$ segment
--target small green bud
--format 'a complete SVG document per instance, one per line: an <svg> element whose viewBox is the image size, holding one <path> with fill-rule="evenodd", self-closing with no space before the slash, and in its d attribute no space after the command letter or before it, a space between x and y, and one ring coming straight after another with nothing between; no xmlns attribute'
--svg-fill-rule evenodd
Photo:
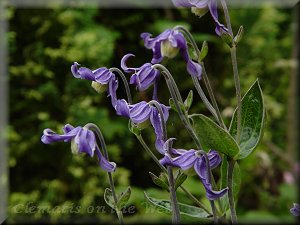
<svg viewBox="0 0 300 225"><path fill-rule="evenodd" d="M201 18L203 16L208 12L208 8L206 7L207 8L203 8L191 7L191 12L197 16Z"/></svg>
<svg viewBox="0 0 300 225"><path fill-rule="evenodd" d="M149 119L139 124L136 124L136 127L140 129L144 129L148 127L149 127L150 123Z"/></svg>
<svg viewBox="0 0 300 225"><path fill-rule="evenodd" d="M94 81L93 80L91 85L96 92L101 93L102 93L107 90L107 86L109 85L105 84L101 84L97 82Z"/></svg>
<svg viewBox="0 0 300 225"><path fill-rule="evenodd" d="M194 169L194 167L192 167L186 170L182 170L182 172L188 176L192 176L196 175L196 173Z"/></svg>
<svg viewBox="0 0 300 225"><path fill-rule="evenodd" d="M72 154L77 155L79 154L79 150L77 144L76 145L74 137L71 141L71 150Z"/></svg>
<svg viewBox="0 0 300 225"><path fill-rule="evenodd" d="M161 50L162 56L170 58L173 58L178 54L179 50L178 48L172 46L170 42L171 41L166 40L161 42Z"/></svg>
<svg viewBox="0 0 300 225"><path fill-rule="evenodd" d="M242 39L243 33L243 26L240 26L240 27L237 34L234 38L234 43L237 45L240 41Z"/></svg>
<svg viewBox="0 0 300 225"><path fill-rule="evenodd" d="M221 34L221 37L224 42L231 48L233 47L233 38L232 37L229 33L225 32Z"/></svg>

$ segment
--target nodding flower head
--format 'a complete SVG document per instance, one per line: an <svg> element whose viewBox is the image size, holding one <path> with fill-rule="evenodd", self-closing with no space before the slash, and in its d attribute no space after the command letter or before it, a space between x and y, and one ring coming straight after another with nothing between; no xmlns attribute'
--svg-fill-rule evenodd
<svg viewBox="0 0 300 225"><path fill-rule="evenodd" d="M142 65L143 66L137 68L129 67L127 66L126 62L129 58L135 56L132 54L127 54L122 58L121 63L121 67L125 72L129 73L133 73L133 74L130 79L130 84L136 85L136 87L140 90L138 91L143 91L147 89L156 81L159 76L159 72L158 70L153 68L151 63L146 63Z"/></svg>
<svg viewBox="0 0 300 225"><path fill-rule="evenodd" d="M202 68L199 64L193 61L189 55L187 43L185 38L183 34L179 30L175 29L167 29L156 37L152 37L151 33L141 33L141 37L144 41L145 48L152 49L153 53L153 57L151 63L155 64L161 62L164 57L173 58L179 51L187 64L187 70L190 75L195 76L199 79L201 79Z"/></svg>
<svg viewBox="0 0 300 225"><path fill-rule="evenodd" d="M71 71L74 77L77 78L88 80L92 81L92 87L99 93L101 93L107 90L108 90L108 96L111 96L112 105L114 106L117 99L116 98L116 91L118 87L118 81L117 81L114 73L110 72L110 70L105 67L99 68L93 71L88 68L84 67L77 68L80 64L77 63L77 62L73 62L75 63L71 66Z"/></svg>
<svg viewBox="0 0 300 225"><path fill-rule="evenodd" d="M294 216L299 217L300 215L300 204L294 203L292 209L291 207L290 211Z"/></svg>
<svg viewBox="0 0 300 225"><path fill-rule="evenodd" d="M50 129L46 129L43 131L43 135L40 140L45 144L50 144L54 142L64 141L65 142L71 142L71 148L73 154L85 153L91 157L93 157L95 153L99 160L99 166L106 171L111 172L115 170L116 164L112 162L107 161L103 156L101 152L96 143L96 139L93 131L87 129L79 126L75 128L69 124L66 124L63 129L63 134L58 134Z"/></svg>
<svg viewBox="0 0 300 225"><path fill-rule="evenodd" d="M163 146L163 142L162 138L163 134L162 128L162 124L158 111L155 107L148 104L147 102L143 101L140 102L135 104L128 104L126 100L122 99L118 100L115 108L117 114L128 118L135 124L140 128L144 128L145 122L146 124L149 120L153 127L156 135L156 143L155 141L156 149L162 154L164 154ZM168 119L169 115L169 111L170 107L163 105L165 104L160 104L163 113L163 117L165 124Z"/></svg>
<svg viewBox="0 0 300 225"><path fill-rule="evenodd" d="M217 2L216 0L172 0L175 6L178 7L184 7L191 8L192 12L201 17L202 16L206 13L206 12L208 9L214 21L216 26L215 31L219 36L223 34L224 33L228 33L228 29L222 24L220 23L218 19Z"/></svg>
<svg viewBox="0 0 300 225"><path fill-rule="evenodd" d="M168 139L164 146L165 154L164 158L161 159L160 162L163 165L171 166L180 168L184 171L186 171L193 167L195 172L199 177L206 191L206 195L209 200L214 200L226 194L228 190L228 188L223 189L219 191L213 191L212 186L209 176L208 169L204 155L199 155L198 151L193 149L188 150L180 149L174 149L172 148L171 152L167 152L167 146L172 139ZM221 162L221 158L218 153L218 152L214 150L210 150L207 154L208 159L209 163L210 169L216 168ZM175 156L173 159L171 155Z"/></svg>

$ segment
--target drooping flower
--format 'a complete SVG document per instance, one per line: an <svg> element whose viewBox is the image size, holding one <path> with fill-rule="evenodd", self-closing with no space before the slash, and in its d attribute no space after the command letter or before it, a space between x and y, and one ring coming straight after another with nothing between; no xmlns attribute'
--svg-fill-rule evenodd
<svg viewBox="0 0 300 225"><path fill-rule="evenodd" d="M204 11L205 12L208 9L216 25L215 31L219 36L223 34L224 32L227 33L228 33L228 29L224 26L226 25L221 24L218 19L217 2L216 0L172 0L175 6L178 7L190 7L194 13L200 16L202 16Z"/></svg>
<svg viewBox="0 0 300 225"><path fill-rule="evenodd" d="M162 127L160 116L157 109L153 106L149 105L147 102L143 101L140 102L135 104L128 104L126 100L122 99L118 99L117 102L115 109L117 114L128 118L134 123L138 125L140 125L150 120L151 123L154 129L156 136L156 140L155 145L157 150L162 154L164 154L163 145L162 134L163 136ZM169 111L170 107L165 106L164 104L160 104L161 107L163 112L163 117L165 124L168 119L169 115Z"/></svg>
<svg viewBox="0 0 300 225"><path fill-rule="evenodd" d="M290 211L293 215L297 217L300 216L300 204L294 203L293 202L293 206L290 210Z"/></svg>
<svg viewBox="0 0 300 225"><path fill-rule="evenodd" d="M110 72L110 70L105 67L99 68L93 71L88 68L84 67L77 68L80 64L76 63L78 62L73 62L75 63L71 66L71 71L74 77L77 78L88 80L92 81L92 86L96 91L100 93L106 90L108 90L108 94L111 98L112 105L114 106L116 102L117 98L116 97L116 91L118 87L118 82L116 78L114 73Z"/></svg>
<svg viewBox="0 0 300 225"><path fill-rule="evenodd" d="M65 142L71 142L71 149L74 154L85 153L92 157L93 157L95 153L99 160L99 166L106 171L111 172L115 170L116 166L115 162L110 162L105 159L97 145L95 135L92 131L85 128L79 126L74 128L72 125L68 124L63 127L63 134L58 134L50 129L45 129L41 138L41 141L45 144L50 144L54 142L64 141Z"/></svg>
<svg viewBox="0 0 300 225"><path fill-rule="evenodd" d="M159 71L158 70L153 68L151 63L146 63L142 65L143 66L137 68L129 67L126 65L126 61L127 61L129 57L133 57L135 55L131 54L127 54L122 58L121 63L121 68L127 73L133 73L133 74L130 79L130 84L133 84L137 86L137 87L140 91L144 91L145 90L155 82L159 75Z"/></svg>
<svg viewBox="0 0 300 225"><path fill-rule="evenodd" d="M205 156L201 155L201 156L198 155L198 151L193 149L188 150L180 149L172 149L171 154L176 156L173 159L167 150L170 143L173 139L168 139L164 145L165 155L160 161L161 165L168 166L178 167L183 170L187 170L194 166L194 170L198 175L200 179L203 184L206 191L206 195L209 200L214 200L221 197L227 193L228 189L229 188L225 188L219 191L214 191L211 183L209 179L208 169L206 163ZM210 168L213 169L217 167L221 162L221 158L218 153L214 150L210 150L207 154L208 159Z"/></svg>
<svg viewBox="0 0 300 225"><path fill-rule="evenodd" d="M189 74L198 78L201 79L202 69L200 65L191 59L188 53L188 48L186 40L184 36L181 32L176 29L167 29L158 36L153 38L150 33L141 33L141 37L144 41L145 48L152 49L153 53L153 57L151 63L156 64L162 61L164 57L174 57L178 51L179 51L182 56L187 64L187 70Z"/></svg>

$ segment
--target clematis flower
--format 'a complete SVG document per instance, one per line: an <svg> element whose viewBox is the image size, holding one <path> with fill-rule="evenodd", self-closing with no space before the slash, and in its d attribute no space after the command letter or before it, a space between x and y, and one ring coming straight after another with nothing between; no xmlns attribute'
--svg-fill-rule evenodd
<svg viewBox="0 0 300 225"><path fill-rule="evenodd" d="M126 62L129 58L135 56L132 54L127 54L122 58L121 63L121 68L127 73L133 73L133 74L130 79L130 84L133 84L137 86L137 87L140 91L144 91L156 81L159 75L159 71L158 70L153 68L151 63L146 63L140 67L136 68L126 66Z"/></svg>
<svg viewBox="0 0 300 225"><path fill-rule="evenodd" d="M162 154L164 154L163 145L162 135L163 135L160 116L157 109L146 102L144 101L134 104L131 105L127 103L127 101L123 99L118 99L117 102L115 109L117 114L128 118L134 123L138 125L142 125L146 122L150 120L151 123L154 129L156 136L156 140L155 145L157 150ZM164 121L165 122L168 120L170 107L168 107L162 104L160 104L162 108Z"/></svg>
<svg viewBox="0 0 300 225"><path fill-rule="evenodd" d="M96 154L99 160L99 166L106 171L111 172L115 170L116 166L115 162L110 162L105 159L101 152L96 143L96 139L94 133L90 130L83 128L79 126L75 128L69 124L66 124L63 129L63 134L58 134L50 129L46 129L43 131L43 135L40 140L45 144L50 144L54 142L64 141L65 142L71 142L71 149L74 154L85 153L91 157L92 157Z"/></svg>
<svg viewBox="0 0 300 225"><path fill-rule="evenodd" d="M297 217L300 216L300 205L296 203L293 203L293 206L290 210L290 211L293 215Z"/></svg>
<svg viewBox="0 0 300 225"><path fill-rule="evenodd" d="M99 93L100 93L108 89L108 94L111 98L112 105L114 106L116 102L117 98L116 97L116 91L118 87L118 82L114 74L111 72L105 67L99 68L93 71L88 68L84 67L78 68L79 64L77 62L73 62L75 63L71 66L71 71L74 77L77 78L88 80L92 81L92 87Z"/></svg>
<svg viewBox="0 0 300 225"><path fill-rule="evenodd" d="M219 36L223 34L224 32L227 33L228 33L228 29L222 24L220 23L218 19L217 4L216 0L172 0L175 6L178 7L191 7L192 10L196 15L201 16L202 16L207 9L208 9L216 25L215 31Z"/></svg>
<svg viewBox="0 0 300 225"><path fill-rule="evenodd" d="M162 61L165 56L171 58L177 54L178 50L182 56L187 64L187 70L189 74L198 78L201 79L202 68L199 64L193 61L190 57L188 53L188 48L187 43L184 36L180 31L172 29L168 29L156 37L152 38L152 35L149 33L142 33L140 37L144 40L144 44L147 49L152 49L153 53L153 57L151 63L156 64Z"/></svg>
<svg viewBox="0 0 300 225"><path fill-rule="evenodd" d="M193 149L189 150L179 149L172 149L171 154L176 156L173 159L167 151L169 143L173 140L169 139L164 145L165 155L159 162L163 165L177 167L181 168L183 170L187 170L193 167L195 171L198 175L206 191L206 195L209 200L214 200L221 197L227 193L228 189L229 188L225 188L219 191L215 191L212 189L212 185L209 180L209 175L207 169L206 161L204 155L200 156L196 153L199 151ZM207 154L209 161L210 168L213 169L217 167L221 162L221 158L218 153L214 150L210 150Z"/></svg>

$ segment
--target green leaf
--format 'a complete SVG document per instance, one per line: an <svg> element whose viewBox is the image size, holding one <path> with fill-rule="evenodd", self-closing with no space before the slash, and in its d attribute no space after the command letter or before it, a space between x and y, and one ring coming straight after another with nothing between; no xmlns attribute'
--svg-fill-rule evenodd
<svg viewBox="0 0 300 225"><path fill-rule="evenodd" d="M233 138L222 128L214 122L209 118L201 114L196 114L191 117L193 120L193 125L196 133L201 143L203 149L206 151L213 149L219 152L221 152L230 157L230 158L234 158L238 155L239 151L239 147Z"/></svg>
<svg viewBox="0 0 300 225"><path fill-rule="evenodd" d="M176 112L178 112L177 108L174 102L173 98L170 98L169 100L169 104L172 109ZM182 111L183 112L184 112L186 107L185 106L185 105L180 102L179 103L180 107Z"/></svg>
<svg viewBox="0 0 300 225"><path fill-rule="evenodd" d="M112 192L109 188L106 188L104 194L104 199L107 205L108 205L113 209L115 209L115 203Z"/></svg>
<svg viewBox="0 0 300 225"><path fill-rule="evenodd" d="M240 41L242 39L243 33L243 26L240 26L240 27L237 34L234 38L234 43L237 45Z"/></svg>
<svg viewBox="0 0 300 225"><path fill-rule="evenodd" d="M178 202L180 214L198 218L206 218L210 216L209 214L202 209L197 207L184 204ZM148 204L152 207L156 209L160 212L163 212L167 214L171 214L171 206L170 201L166 200L157 199L150 197L144 192L145 197Z"/></svg>
<svg viewBox="0 0 300 225"><path fill-rule="evenodd" d="M150 172L149 173L149 174L153 182L158 186L169 191L169 187L167 183L160 177L158 177L154 174Z"/></svg>
<svg viewBox="0 0 300 225"><path fill-rule="evenodd" d="M184 102L185 109L187 112L190 108L192 104L193 100L193 92L191 89L185 101Z"/></svg>
<svg viewBox="0 0 300 225"><path fill-rule="evenodd" d="M264 123L265 110L263 96L258 80L257 79L250 88L245 95L242 100L242 113L241 117L240 146L241 150L237 159L241 159L245 158L254 151L258 144L262 136ZM231 123L229 130L230 134L235 138L237 133L237 121L236 110L235 110Z"/></svg>
<svg viewBox="0 0 300 225"><path fill-rule="evenodd" d="M202 61L206 56L208 52L208 46L206 41L204 41L202 45L201 52L200 50L199 60Z"/></svg>
<svg viewBox="0 0 300 225"><path fill-rule="evenodd" d="M175 189L176 191L179 186L180 188L180 186L187 178L188 176L184 173L180 171L182 170L178 170L177 177L176 175L175 182Z"/></svg>
<svg viewBox="0 0 300 225"><path fill-rule="evenodd" d="M223 32L221 35L222 40L231 48L233 45L233 40L232 36L228 33L227 32Z"/></svg>
<svg viewBox="0 0 300 225"><path fill-rule="evenodd" d="M125 191L121 193L118 199L117 206L117 208L121 210L127 203L130 198L131 194L131 189L129 185Z"/></svg>

